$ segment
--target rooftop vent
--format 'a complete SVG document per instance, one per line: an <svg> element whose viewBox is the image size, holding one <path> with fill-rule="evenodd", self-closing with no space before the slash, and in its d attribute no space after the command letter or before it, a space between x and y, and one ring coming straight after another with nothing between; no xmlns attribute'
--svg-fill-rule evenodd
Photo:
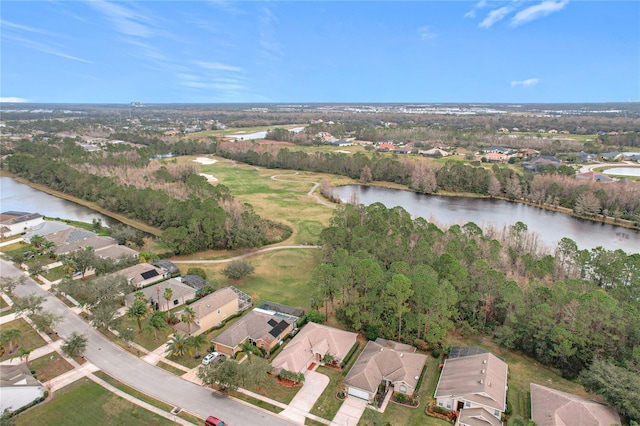
<svg viewBox="0 0 640 426"><path fill-rule="evenodd" d="M483 362L483 364L486 364L487 363L487 359L484 359Z"/></svg>
<svg viewBox="0 0 640 426"><path fill-rule="evenodd" d="M486 372L485 368L484 370L483 368L481 371L482 374L485 374Z"/></svg>
<svg viewBox="0 0 640 426"><path fill-rule="evenodd" d="M478 382L478 383L483 384L484 383L483 379L480 379Z"/></svg>

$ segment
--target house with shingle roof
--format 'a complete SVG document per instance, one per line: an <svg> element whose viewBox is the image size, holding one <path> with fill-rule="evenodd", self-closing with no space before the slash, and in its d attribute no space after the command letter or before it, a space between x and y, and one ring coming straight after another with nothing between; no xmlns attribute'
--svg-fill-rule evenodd
<svg viewBox="0 0 640 426"><path fill-rule="evenodd" d="M189 286L177 280L172 278L136 291L125 296L125 307L130 306L135 299L135 295L139 290L143 293L146 301L157 310L166 311L185 304L187 301L195 298L196 294L195 290ZM167 307L167 300L163 298L166 288L172 289L172 296Z"/></svg>
<svg viewBox="0 0 640 426"><path fill-rule="evenodd" d="M283 370L299 373L304 371L312 362L322 364L325 356L330 355L333 363L339 365L357 342L357 335L358 334L311 322L303 327L278 355L271 364L276 373Z"/></svg>
<svg viewBox="0 0 640 426"><path fill-rule="evenodd" d="M118 271L117 274L124 275L128 282L137 288L141 288L145 286L165 279L169 277L165 271L149 263L140 263Z"/></svg>
<svg viewBox="0 0 640 426"><path fill-rule="evenodd" d="M189 306L195 313L195 322L190 325L180 322L174 325L174 329L188 334L195 335L205 332L215 326L219 325L226 319L240 312L245 307L241 304L239 294L230 287L226 287L218 290L198 300Z"/></svg>
<svg viewBox="0 0 640 426"><path fill-rule="evenodd" d="M372 402L380 385L397 393L412 396L415 391L427 359L426 355L415 353L415 347L407 347L407 345L394 345L384 340L369 341L344 380L347 394L359 398Z"/></svg>
<svg viewBox="0 0 640 426"><path fill-rule="evenodd" d="M531 417L537 426L566 426L570 425L591 426L609 426L621 424L620 416L613 408L592 400L532 383L530 387L531 401Z"/></svg>
<svg viewBox="0 0 640 426"><path fill-rule="evenodd" d="M464 410L471 408L482 408L499 420L506 409L507 376L508 366L504 361L490 353L480 353L447 359L444 364L434 397L438 406L453 411L460 411L459 417L463 416Z"/></svg>
<svg viewBox="0 0 640 426"><path fill-rule="evenodd" d="M4 413L7 409L15 411L39 398L43 397L44 391L43 385L38 380L34 378L25 362L17 365L0 365L0 394L3 396L0 399L0 413Z"/></svg>
<svg viewBox="0 0 640 426"><path fill-rule="evenodd" d="M263 350L268 353L279 344L281 344L283 338L293 330L295 326L295 322L291 320L282 318L257 308L249 312L241 318L213 340L215 351L231 356L241 350L241 345L247 342Z"/></svg>

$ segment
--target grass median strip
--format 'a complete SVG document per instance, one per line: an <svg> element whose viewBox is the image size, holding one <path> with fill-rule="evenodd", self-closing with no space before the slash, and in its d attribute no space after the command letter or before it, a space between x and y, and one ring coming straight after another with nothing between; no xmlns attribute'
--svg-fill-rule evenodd
<svg viewBox="0 0 640 426"><path fill-rule="evenodd" d="M120 390L136 398L153 406L169 413L174 407L171 405L155 399L128 386L120 382L102 371L94 372L94 375ZM199 417L193 416L185 412L181 412L176 416L195 424L199 424L203 422Z"/></svg>

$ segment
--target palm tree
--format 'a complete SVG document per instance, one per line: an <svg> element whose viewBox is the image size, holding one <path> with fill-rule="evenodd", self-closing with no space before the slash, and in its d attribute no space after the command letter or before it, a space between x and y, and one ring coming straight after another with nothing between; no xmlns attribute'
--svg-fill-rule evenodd
<svg viewBox="0 0 640 426"><path fill-rule="evenodd" d="M167 352L169 356L181 357L186 353L188 348L187 339L186 335L179 333L174 334L167 345Z"/></svg>
<svg viewBox="0 0 640 426"><path fill-rule="evenodd" d="M173 291L171 287L166 287L163 294L163 298L166 300L167 306L167 313L169 310L169 302L173 296Z"/></svg>
<svg viewBox="0 0 640 426"><path fill-rule="evenodd" d="M190 307L186 307L182 313L180 318L182 322L184 322L187 326L189 336L191 333L190 329L191 325L191 324L195 322L196 316L195 311Z"/></svg>
<svg viewBox="0 0 640 426"><path fill-rule="evenodd" d="M167 324L167 320L166 313L161 311L154 311L149 321L147 328L148 331L152 332L154 336L154 340L158 341L158 331L166 328Z"/></svg>
<svg viewBox="0 0 640 426"><path fill-rule="evenodd" d="M136 298L133 302L129 307L126 312L126 316L137 321L138 326L140 333L142 330L142 326L141 321L147 317L149 313L149 308L146 303L142 300Z"/></svg>
<svg viewBox="0 0 640 426"><path fill-rule="evenodd" d="M195 351L195 358L199 358L200 356L200 350L204 345L208 343L208 341L205 335L203 334L200 334L189 337L189 345L188 343L189 349L194 349Z"/></svg>
<svg viewBox="0 0 640 426"><path fill-rule="evenodd" d="M84 335L73 332L68 339L65 339L61 347L64 354L71 358L77 358L83 356L87 346L88 342L88 338Z"/></svg>
<svg viewBox="0 0 640 426"><path fill-rule="evenodd" d="M21 361L25 361L28 368L30 366L29 362L29 358L32 352L33 352L33 348L20 348L20 350L11 358L20 358Z"/></svg>
<svg viewBox="0 0 640 426"><path fill-rule="evenodd" d="M7 349L9 353L14 352L17 341L21 334L21 331L18 329L9 329L1 332L0 335L0 343L4 349L6 344L8 346Z"/></svg>

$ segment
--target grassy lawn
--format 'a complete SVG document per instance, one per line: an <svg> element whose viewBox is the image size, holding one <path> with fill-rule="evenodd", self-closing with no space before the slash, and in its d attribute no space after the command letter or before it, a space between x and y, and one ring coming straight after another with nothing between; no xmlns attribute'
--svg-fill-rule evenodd
<svg viewBox="0 0 640 426"><path fill-rule="evenodd" d="M232 391L228 394L233 397L244 401L252 405L262 408L266 410L277 414L284 410L281 408L263 401L241 393Z"/></svg>
<svg viewBox="0 0 640 426"><path fill-rule="evenodd" d="M119 322L115 328L120 332L129 328L135 329L133 340L136 343L150 351L154 350L167 341L170 334L173 334L174 330L168 325L162 330L158 330L158 340L154 340L154 333L146 331L150 317L149 316L141 322L142 327L142 331L140 331L136 320L129 318L126 315L121 317Z"/></svg>
<svg viewBox="0 0 640 426"><path fill-rule="evenodd" d="M159 361L156 365L161 368L177 376L181 376L186 373L184 371L166 363L161 361Z"/></svg>
<svg viewBox="0 0 640 426"><path fill-rule="evenodd" d="M318 399L310 412L313 414L328 420L333 420L343 401L339 400L336 396L338 392L342 387L343 380L346 376L348 369L340 371L322 366L319 366L316 370L316 372L329 377L330 381L325 389ZM354 354L352 358L356 358L358 354Z"/></svg>
<svg viewBox="0 0 640 426"><path fill-rule="evenodd" d="M44 425L53 426L58 425L62 426L71 425L77 426L90 425L112 425L116 426L138 424L172 425L172 421L161 417L127 401L111 393L107 390L87 379L82 379L56 392L55 397L19 415L15 419L16 425Z"/></svg>
<svg viewBox="0 0 640 426"><path fill-rule="evenodd" d="M74 367L65 360L57 353L51 353L36 359L35 359L30 362L30 370L35 370L34 377L43 383L74 369Z"/></svg>
<svg viewBox="0 0 640 426"><path fill-rule="evenodd" d="M265 301L271 301L301 308L306 310L310 310L310 293L311 289L307 284L316 265L320 263L322 258L322 251L318 249L292 249L258 254L245 259L256 268L253 274L239 281L232 281L223 276L221 272L228 264L186 264L180 265L180 261L176 259L171 259L185 271L190 267L202 267L207 272L207 276L218 280L222 287L232 285L250 295L255 306Z"/></svg>
<svg viewBox="0 0 640 426"><path fill-rule="evenodd" d="M309 172L297 172L288 170L266 169L234 162L217 157L218 162L211 165L200 165L200 171L215 176L219 181L230 189L235 198L244 203L249 203L261 217L288 224L293 230L293 236L286 241L287 244L298 244L317 243L320 231L327 225L334 209L315 202L314 198L307 196L308 191L312 189L314 182L320 182L325 175ZM178 161L192 162L195 157L186 157ZM278 175L277 180L270 177Z"/></svg>
<svg viewBox="0 0 640 426"><path fill-rule="evenodd" d="M11 329L17 329L20 331L20 335L17 340L17 344L14 352L10 353L7 351L0 357L0 361L4 361L10 359L17 353L18 353L20 348L35 349L46 345L46 343L34 329L22 318L17 319L2 325L2 330L5 331Z"/></svg>
<svg viewBox="0 0 640 426"><path fill-rule="evenodd" d="M100 371L93 374L120 390L136 398L162 410L169 412L175 407L171 405L152 398L122 383L105 373ZM202 420L198 417L196 417L185 412L181 412L177 416L195 424L201 424Z"/></svg>
<svg viewBox="0 0 640 426"><path fill-rule="evenodd" d="M52 282L56 281L63 278L67 276L67 274L64 267L60 266L49 270L41 275L48 280Z"/></svg>
<svg viewBox="0 0 640 426"><path fill-rule="evenodd" d="M5 298L0 297L0 309L5 308L9 306L7 302L3 299Z"/></svg>
<svg viewBox="0 0 640 426"><path fill-rule="evenodd" d="M300 389L300 387L287 387L280 384L275 377L273 377L266 381L264 385L260 388L255 387L253 384L247 384L246 389L282 403L287 404L293 399Z"/></svg>

